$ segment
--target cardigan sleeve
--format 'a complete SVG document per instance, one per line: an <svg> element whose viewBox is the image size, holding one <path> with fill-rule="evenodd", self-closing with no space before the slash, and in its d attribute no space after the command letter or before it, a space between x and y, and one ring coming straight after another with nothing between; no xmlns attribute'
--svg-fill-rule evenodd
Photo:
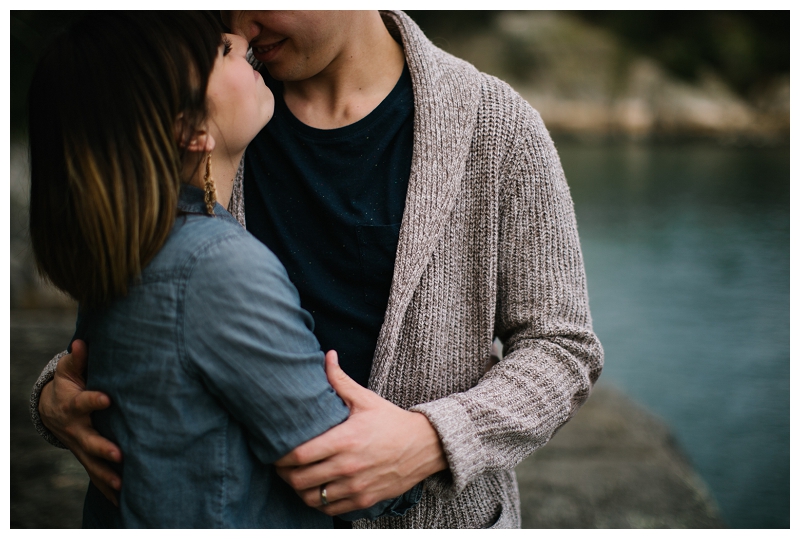
<svg viewBox="0 0 800 539"><path fill-rule="evenodd" d="M555 147L538 113L526 104L523 110L523 119L503 168L500 189L498 267L495 332L504 344L504 357L484 375L477 385L469 390L410 408L426 415L440 436L450 469L429 478L428 488L443 498L454 498L475 478L483 473L511 469L550 439L560 426L570 419L587 398L602 369L603 351L592 329L584 269L571 197Z"/></svg>
<svg viewBox="0 0 800 539"><path fill-rule="evenodd" d="M58 448L66 449L65 445L55 437L51 431L45 427L41 419L38 409L41 393L44 386L54 378L56 367L60 359L68 353L66 350L59 353L50 360L43 370L33 387L30 399L30 409L31 419L38 433L48 442Z"/></svg>

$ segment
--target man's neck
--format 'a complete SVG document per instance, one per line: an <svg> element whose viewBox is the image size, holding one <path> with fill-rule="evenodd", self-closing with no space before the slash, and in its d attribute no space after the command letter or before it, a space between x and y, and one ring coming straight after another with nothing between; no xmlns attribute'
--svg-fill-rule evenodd
<svg viewBox="0 0 800 539"><path fill-rule="evenodd" d="M321 129L333 129L352 124L365 117L381 103L392 90L402 74L405 60L402 48L389 34L378 12L371 12L365 16L364 24L358 26L359 32L355 33L335 59L322 71L313 77L300 81L284 81L284 100L294 116L307 125Z"/></svg>

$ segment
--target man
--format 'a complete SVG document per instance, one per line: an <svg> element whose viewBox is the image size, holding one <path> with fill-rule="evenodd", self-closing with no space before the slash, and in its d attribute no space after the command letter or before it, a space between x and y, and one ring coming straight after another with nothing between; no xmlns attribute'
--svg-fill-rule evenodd
<svg viewBox="0 0 800 539"><path fill-rule="evenodd" d="M330 382L352 410L349 420L292 451L276 463L280 474L308 504L334 515L400 494L424 479L423 500L404 516L356 522L353 527L519 527L519 499L513 467L545 442L585 401L602 368L602 350L591 328L583 267L571 200L556 151L538 114L507 85L434 47L407 16L399 12L228 12L225 24L250 42L254 56L268 71L276 98L276 116L247 150L243 179L237 182L230 210L281 259L317 325L315 333L324 349L338 350L344 371L372 393L344 376L332 376ZM120 459L116 447L92 433L88 412L109 405L105 396L81 391L79 357L70 357L53 384L45 384L56 363L43 373L40 409L46 426L65 442L108 493L119 480L102 465L102 458ZM497 336L504 342L505 357L494 365L491 360L492 340Z"/></svg>

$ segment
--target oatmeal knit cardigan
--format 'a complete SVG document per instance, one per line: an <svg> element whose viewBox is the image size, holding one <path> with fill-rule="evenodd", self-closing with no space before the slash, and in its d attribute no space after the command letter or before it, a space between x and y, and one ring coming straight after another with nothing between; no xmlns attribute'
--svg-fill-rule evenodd
<svg viewBox="0 0 800 539"><path fill-rule="evenodd" d="M584 402L602 369L603 351L592 329L584 272L572 202L556 150L537 112L506 84L435 47L403 12L382 12L385 25L404 49L412 79L415 110L412 164L390 295L372 366L369 388L398 406L425 414L441 438L450 469L427 478L422 501L404 516L354 522L354 528L397 528L520 527L520 506L514 466L550 439ZM229 209L244 225L244 204L239 171ZM495 335L504 342L504 358L491 367L490 356ZM53 377L48 368L36 387ZM31 407L37 421L36 404Z"/></svg>

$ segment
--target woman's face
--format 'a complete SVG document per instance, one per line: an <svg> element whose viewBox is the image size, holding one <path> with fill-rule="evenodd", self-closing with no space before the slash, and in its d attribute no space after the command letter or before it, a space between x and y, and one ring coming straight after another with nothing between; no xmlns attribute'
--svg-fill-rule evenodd
<svg viewBox="0 0 800 539"><path fill-rule="evenodd" d="M274 97L265 84L262 77L246 60L247 41L241 37L230 34L224 34L223 41L210 76L207 90L208 112L207 126L216 143L215 149L234 155L243 150L272 117L274 106Z"/></svg>

